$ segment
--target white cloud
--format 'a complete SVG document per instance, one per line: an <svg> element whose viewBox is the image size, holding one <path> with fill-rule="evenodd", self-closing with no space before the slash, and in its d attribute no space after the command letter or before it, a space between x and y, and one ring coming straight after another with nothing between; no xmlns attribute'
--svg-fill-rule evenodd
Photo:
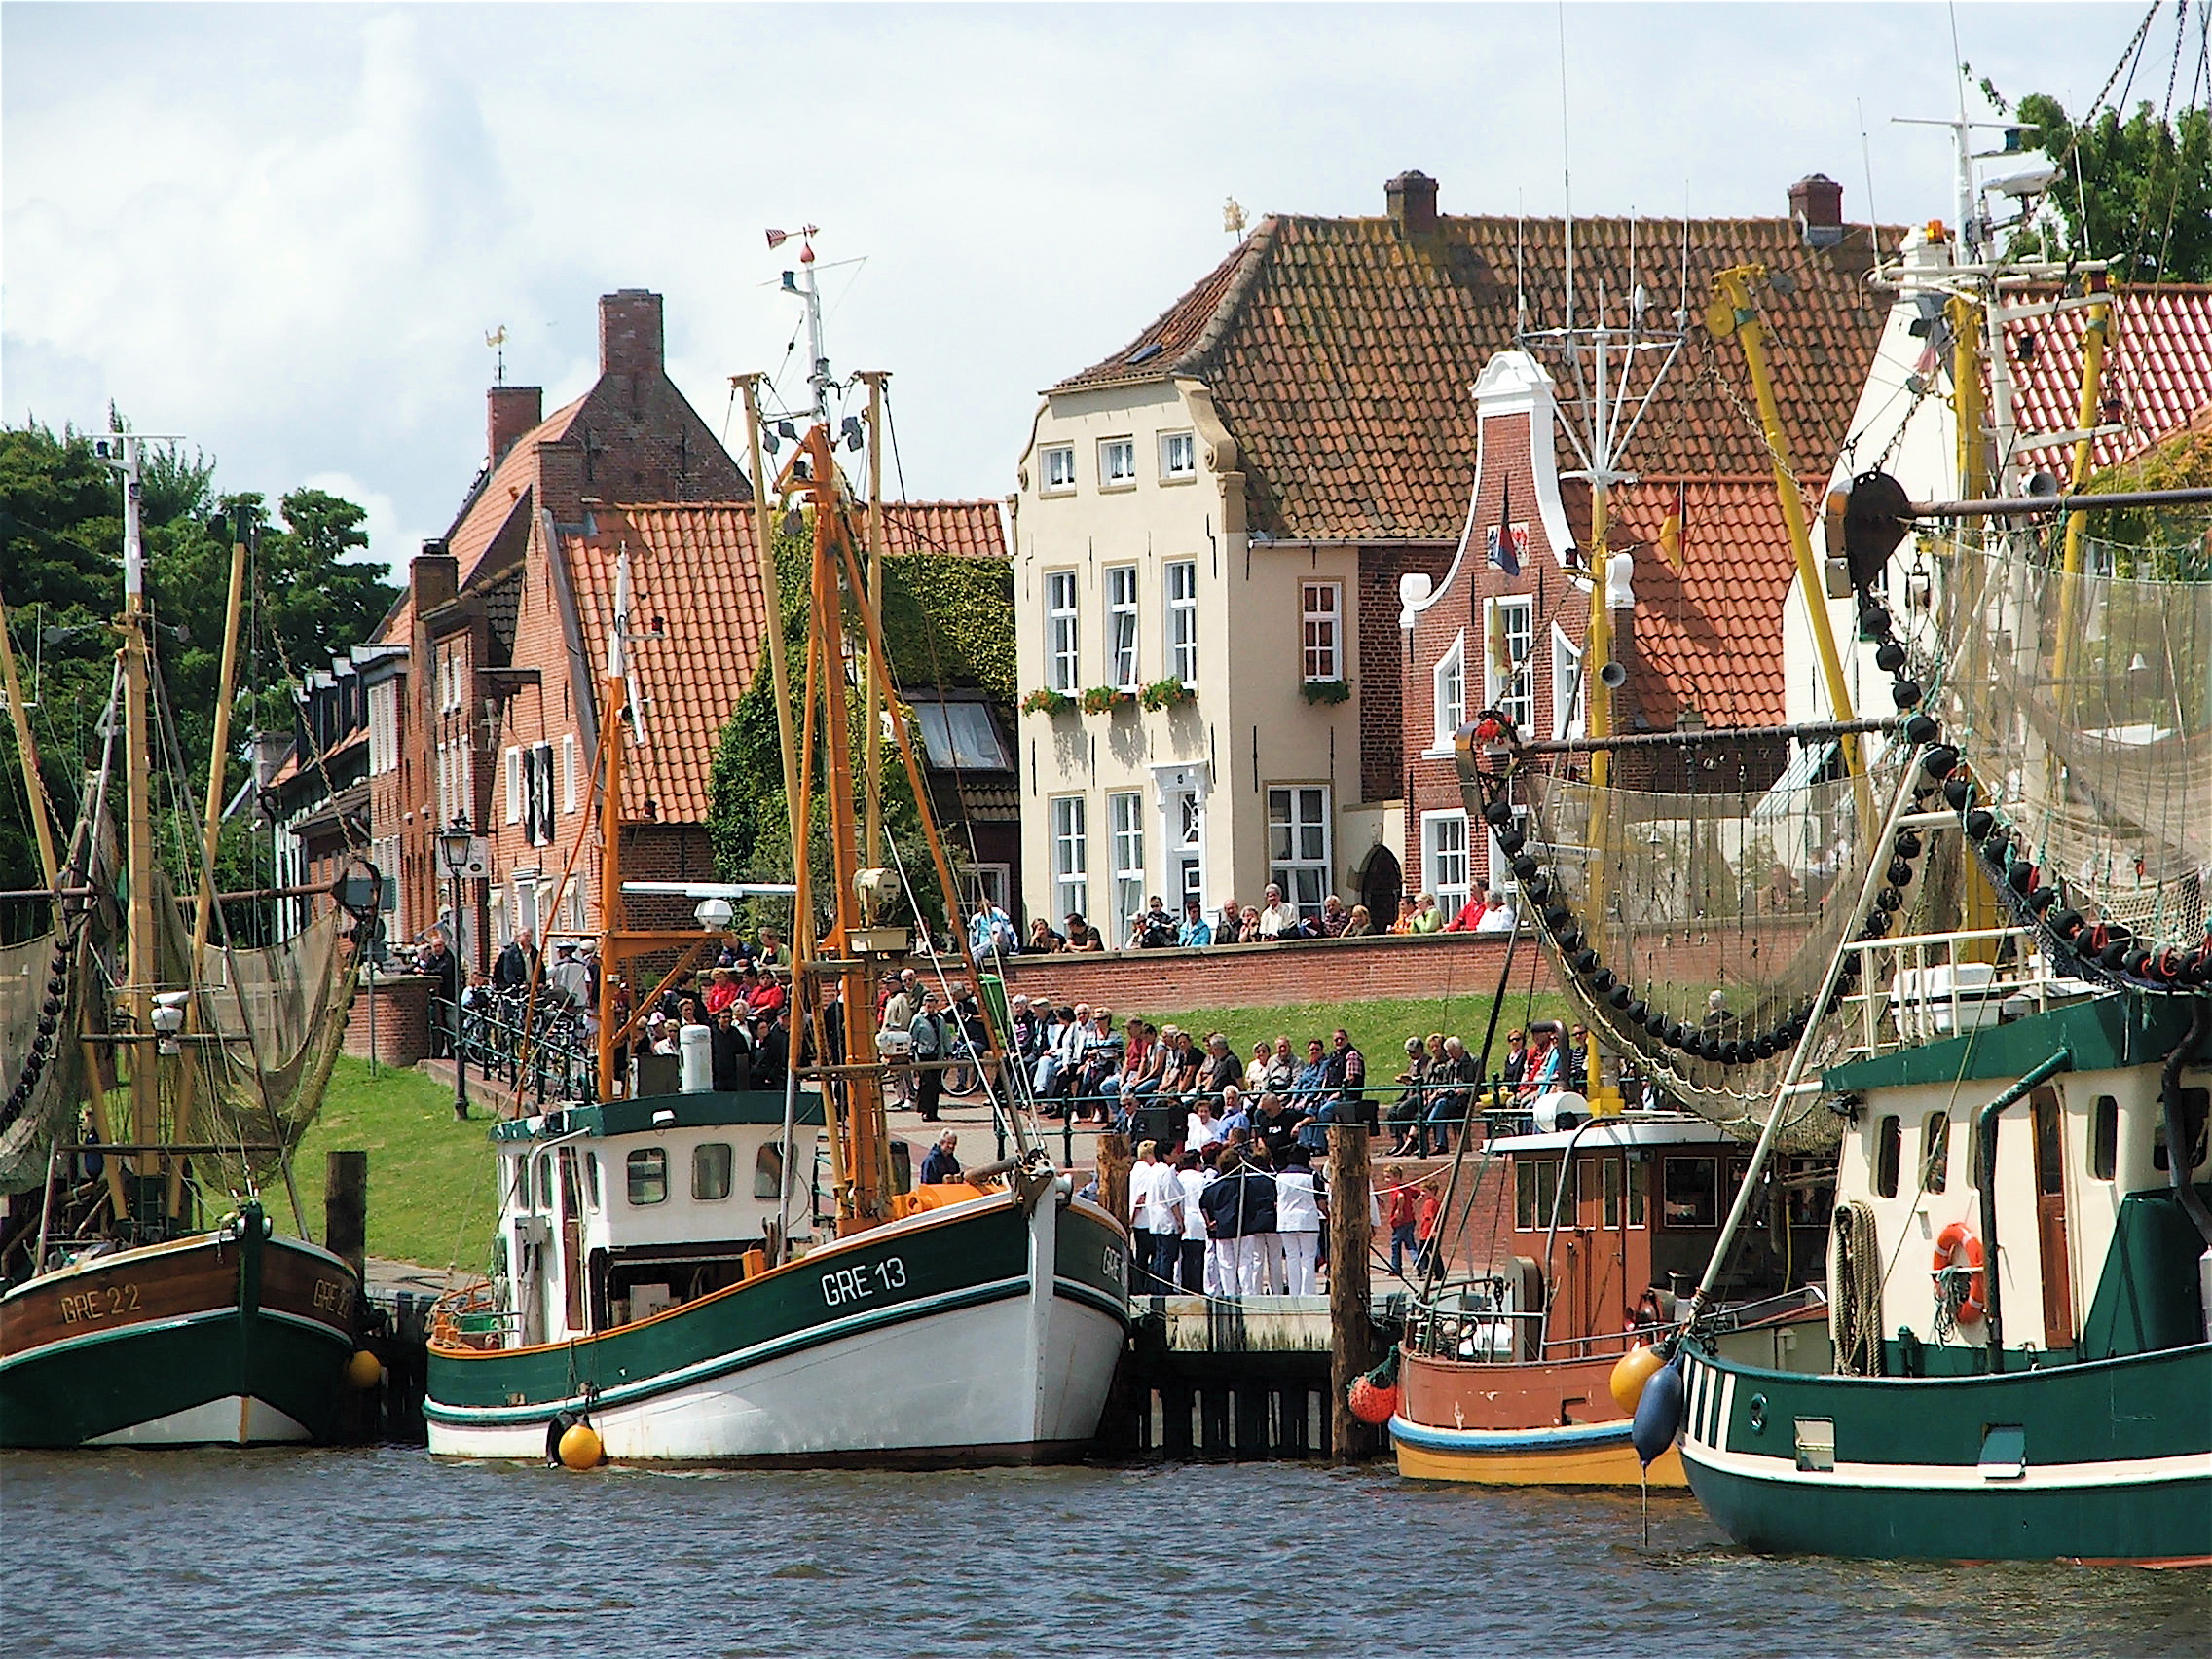
<svg viewBox="0 0 2212 1659"><path fill-rule="evenodd" d="M796 320L759 229L819 221L825 261L866 256L866 267L828 275L833 366L891 368L907 486L921 495L1004 494L1040 387L1123 344L1224 254L1223 197L1261 212L1379 213L1383 178L1412 166L1440 178L1447 211L1560 210L1559 16L1551 7L8 7L0 13L5 323L0 339L0 414L97 424L111 396L143 429L183 431L221 460L223 486L276 494L306 479L350 479L389 558L445 525L482 456L485 329L507 325L509 379L545 385L549 408L583 389L596 362L595 296L623 285L665 292L672 371L718 430L732 371L780 367ZM1881 215L1899 222L1949 212L1944 137L1889 121L1953 109L1949 25L1941 7L1577 7L1567 14L1575 208L1614 212L1779 213L1789 181L1817 169L1845 181L1847 211L1864 212L1861 104ZM2134 24L2115 7L1977 5L1958 11L1964 54L2009 90L2087 96ZM803 346L783 385L801 390Z"/></svg>

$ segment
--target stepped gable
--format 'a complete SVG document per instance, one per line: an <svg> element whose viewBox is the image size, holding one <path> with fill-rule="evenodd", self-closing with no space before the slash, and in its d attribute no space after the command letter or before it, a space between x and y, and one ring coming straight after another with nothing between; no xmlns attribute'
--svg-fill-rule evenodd
<svg viewBox="0 0 2212 1659"><path fill-rule="evenodd" d="M2091 453L2097 470L2130 461L2187 425L2212 399L2212 285L2169 283L2122 288L2114 309L2097 424L2117 424L2124 430L2096 439ZM2086 309L2008 324L2005 337L2014 379L2016 423L2024 435L2068 431L2076 428L2082 377L2082 345L2089 314ZM2064 475L2071 460L2071 446L2035 451L2026 458L2029 466ZM2056 287L2025 290L2013 303L2055 298Z"/></svg>
<svg viewBox="0 0 2212 1659"><path fill-rule="evenodd" d="M1530 329L1566 319L1566 223L1449 215L1409 231L1392 217L1269 216L1237 249L1124 350L1054 387L1064 392L1185 375L1205 381L1239 446L1253 529L1277 538L1457 540L1474 464L1476 412L1468 387L1494 352L1511 348L1524 296ZM1690 221L1687 298L1693 336L1623 459L1635 470L1679 476L1768 477L1747 375L1733 347L1713 344L1698 325L1717 269L1752 261L1793 278L1795 292L1763 296L1781 417L1797 465L1819 472L1838 451L1883 327L1889 299L1866 284L1876 231L1847 225L1832 245L1808 245L1795 221L1779 218ZM1622 297L1644 285L1651 324L1665 329L1681 289L1681 220L1576 219L1573 230L1577 322L1603 295L1607 318L1624 321ZM1561 470L1580 464L1562 435ZM1883 246L1895 246L1897 231L1878 232Z"/></svg>

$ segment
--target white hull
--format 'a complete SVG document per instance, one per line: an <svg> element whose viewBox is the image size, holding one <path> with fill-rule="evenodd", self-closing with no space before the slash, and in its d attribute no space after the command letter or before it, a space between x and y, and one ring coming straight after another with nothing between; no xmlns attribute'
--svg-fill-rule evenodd
<svg viewBox="0 0 2212 1659"><path fill-rule="evenodd" d="M313 1437L307 1427L279 1409L254 1397L232 1394L93 1438L85 1444L95 1446L164 1447L218 1444L244 1445L310 1441Z"/></svg>

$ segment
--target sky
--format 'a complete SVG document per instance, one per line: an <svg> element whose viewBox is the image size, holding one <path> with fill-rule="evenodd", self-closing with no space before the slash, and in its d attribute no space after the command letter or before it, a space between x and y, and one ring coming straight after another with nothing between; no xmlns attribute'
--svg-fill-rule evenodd
<svg viewBox="0 0 2212 1659"><path fill-rule="evenodd" d="M710 425L743 448L727 377L766 369L793 400L804 395L798 307L775 286L797 244L771 253L762 230L818 224L831 372L886 368L905 496L1004 497L1045 387L1123 346L1230 251L1224 200L1261 213L1380 214L1384 179L1415 166L1438 179L1443 212L1559 214L1568 172L1576 213L1779 217L1791 181L1818 170L1843 182L1846 217L1906 223L1952 215L1948 134L1892 120L1957 113L1959 55L2011 97L2046 91L2076 113L2097 92L2142 18L2140 5L103 5L9 2L0 9L0 421L102 427L111 399L140 432L177 434L217 461L222 490L329 489L365 506L374 558L400 562L445 529L485 454L486 331L504 326L507 381L544 386L550 411L596 377L596 297L622 286L664 293L670 373ZM2171 48L2171 6L2152 27L2151 96Z"/></svg>

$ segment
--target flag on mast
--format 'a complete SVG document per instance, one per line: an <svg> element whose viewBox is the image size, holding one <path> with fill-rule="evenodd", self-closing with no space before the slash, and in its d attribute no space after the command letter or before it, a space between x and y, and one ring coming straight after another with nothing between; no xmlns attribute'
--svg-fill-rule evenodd
<svg viewBox="0 0 2212 1659"><path fill-rule="evenodd" d="M1511 523L1510 500L1510 479L1508 475L1502 489L1498 523L1488 532L1488 563L1509 577L1518 577L1521 573L1520 556L1526 536L1526 532L1516 532Z"/></svg>
<svg viewBox="0 0 2212 1659"><path fill-rule="evenodd" d="M1678 573L1685 569L1684 535L1686 524L1686 479L1677 482L1675 502L1663 520L1660 537L1661 552L1667 563Z"/></svg>

